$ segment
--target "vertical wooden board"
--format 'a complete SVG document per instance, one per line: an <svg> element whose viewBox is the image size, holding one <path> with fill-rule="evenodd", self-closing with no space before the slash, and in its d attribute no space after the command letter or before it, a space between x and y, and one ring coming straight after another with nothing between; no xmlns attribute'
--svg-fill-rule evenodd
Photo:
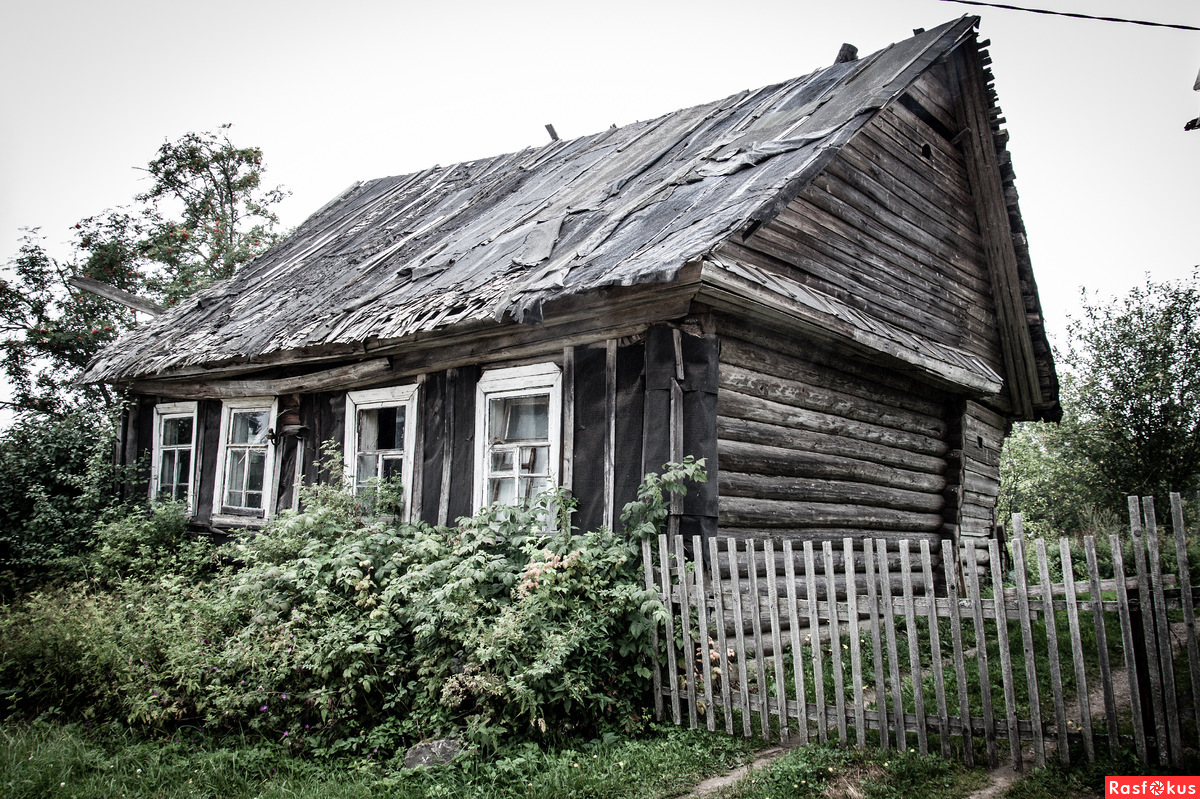
<svg viewBox="0 0 1200 799"><path fill-rule="evenodd" d="M905 626L907 635L911 682L913 691L919 751L923 755L928 753L927 722L925 711L922 668L920 661L919 640L912 582L912 565L908 540L900 540L901 572Z"/></svg>
<svg viewBox="0 0 1200 799"><path fill-rule="evenodd" d="M1093 623L1097 644L1097 655L1104 700L1109 749L1110 755L1116 757L1119 751L1119 733L1116 706L1108 648L1107 631L1094 537L1088 535L1084 540L1089 579L1089 593L1093 617ZM1117 572L1116 577L1123 580L1123 574Z"/></svg>
<svg viewBox="0 0 1200 799"><path fill-rule="evenodd" d="M842 652L836 582L836 575L833 564L832 542L826 540L823 544L823 565L826 581L830 626L831 656L831 668L834 686L837 729L840 742L844 744L847 740L847 729ZM852 589L852 584L846 588L848 593Z"/></svg>
<svg viewBox="0 0 1200 799"><path fill-rule="evenodd" d="M980 687L983 716L983 728L989 765L994 769L997 764L996 737L989 658L987 647L988 636L986 630L981 587L977 569L969 565L977 563L976 541L967 541L968 567L963 570L966 577L968 594L971 602L975 644L975 651ZM1007 629L1004 619L1003 592L997 591L996 609L998 613L997 636L1000 641L1006 641ZM1020 768L1019 744L1015 749L1015 765ZM1010 722L1010 733L1016 729L1015 723ZM993 563L997 562L995 558L990 558ZM1003 585L999 581L994 585Z"/></svg>
<svg viewBox="0 0 1200 799"><path fill-rule="evenodd" d="M561 468L560 485L569 492L573 489L573 480L575 417L575 349L572 345L563 348L563 358L561 392Z"/></svg>
<svg viewBox="0 0 1200 799"><path fill-rule="evenodd" d="M1058 755L1062 764L1068 764L1070 759L1065 707L1063 696L1063 680L1059 654L1056 617L1053 602L1053 585L1050 579L1044 538L1038 538L1035 544L1046 634L1052 693L1055 715Z"/></svg>
<svg viewBox="0 0 1200 799"><path fill-rule="evenodd" d="M613 530L616 515L615 506L615 469L617 394L617 341L609 338L605 345L605 402L604 406L605 420L603 457L604 465L603 490L604 503L603 512L603 526Z"/></svg>
<svg viewBox="0 0 1200 799"><path fill-rule="evenodd" d="M1123 653L1130 688L1129 692L1132 715L1135 749L1141 762L1145 764L1149 764L1147 744L1145 737L1144 718L1140 694L1140 687L1134 649L1134 633L1125 581L1125 570L1120 540L1116 535L1111 535L1110 542L1117 594L1118 612L1121 625Z"/></svg>
<svg viewBox="0 0 1200 799"><path fill-rule="evenodd" d="M746 539L749 580L749 601L751 605L751 616L754 639L757 680L756 686L759 699L759 718L761 735L764 740L770 740L770 719L768 699L768 684L766 670L766 659L762 627L761 610L761 598L759 592L756 546L753 539Z"/></svg>
<svg viewBox="0 0 1200 799"><path fill-rule="evenodd" d="M459 381L457 369L448 369L445 374L445 400L442 411L443 428L441 432L441 438L444 443L437 520L438 526L446 526L450 520L450 507L452 480L455 466L462 466L454 462L458 451L454 445L456 429L455 421L457 386Z"/></svg>
<svg viewBox="0 0 1200 799"><path fill-rule="evenodd" d="M828 727L824 685L823 655L821 647L813 541L807 540L803 542L807 599L809 618L809 630L808 639L811 645L818 740L822 743L826 742L828 735Z"/></svg>
<svg viewBox="0 0 1200 799"><path fill-rule="evenodd" d="M653 652L653 664L652 679L654 695L656 720L662 721L663 713L662 674L660 651L659 625L655 622L651 627L651 644ZM654 578L650 540L646 537L641 543L645 586L646 590L658 593L669 613L670 609L670 597L662 594L657 588Z"/></svg>
<svg viewBox="0 0 1200 799"><path fill-rule="evenodd" d="M1089 763L1094 762L1095 758L1092 736L1091 709L1085 668L1073 565L1068 538L1059 538L1060 550L1060 557L1064 579L1065 600L1067 604L1068 626L1074 667L1076 694L1080 708L1080 728L1083 738L1086 756Z"/></svg>
<svg viewBox="0 0 1200 799"><path fill-rule="evenodd" d="M1020 514L1013 514L1014 531L1013 550L1016 579L1016 588L1023 647L1035 755L1035 767L1040 768L1045 767L1045 750L1035 658L1035 647L1032 630L1032 621L1027 580L1027 565L1024 540Z"/></svg>
<svg viewBox="0 0 1200 799"><path fill-rule="evenodd" d="M940 746L943 757L950 758L949 716L945 694L942 661L942 653L938 615L936 605L936 596L929 541L923 538L920 542L920 556L925 585L925 598L928 605L927 612L930 634L931 669L935 688L935 699L938 713Z"/></svg>
<svg viewBox="0 0 1200 799"><path fill-rule="evenodd" d="M993 606L997 624L998 653L1001 666L1001 676L1010 749L1016 770L1022 771L1024 767L1017 713L1015 682L1010 647L1008 615L1002 589L1002 562L998 541L992 538L988 543L992 582L993 586L998 588L994 591Z"/></svg>
<svg viewBox="0 0 1200 799"><path fill-rule="evenodd" d="M1154 619L1152 593L1146 560L1146 543L1143 536L1137 497L1128 497L1133 551L1138 590L1138 606L1141 618L1141 633L1146 655L1148 678L1150 689L1155 742L1159 763L1164 765L1169 759L1169 750L1163 689L1159 667L1156 656L1158 645Z"/></svg>
<svg viewBox="0 0 1200 799"><path fill-rule="evenodd" d="M721 693L724 722L727 734L733 735L733 719L730 687L732 676L731 677L726 632L726 620L720 564L719 543L718 538L709 538L710 561L712 565L712 583L717 644L719 651L719 666L721 681ZM732 561L735 556L727 555Z"/></svg>
<svg viewBox="0 0 1200 799"><path fill-rule="evenodd" d="M879 591L876 578L874 541L867 537L863 540L864 550L864 559L868 597L869 626L871 635L875 677L875 699L880 735L881 748L886 751L889 747L889 733L886 684L884 674L884 659L881 640Z"/></svg>
<svg viewBox="0 0 1200 799"><path fill-rule="evenodd" d="M781 741L787 742L789 737L784 656L780 627L779 599L773 542L767 538L764 542L764 553L763 557L766 568L769 612L773 650L772 662L774 666L777 714L779 719L780 735Z"/></svg>
<svg viewBox="0 0 1200 799"><path fill-rule="evenodd" d="M736 540L730 536L727 540L727 550L731 579L731 594L734 606L733 611L733 618L735 630L735 654L737 659L739 679L739 701L741 710L743 737L751 738L751 726L748 675L744 629L744 614L738 561Z"/></svg>
<svg viewBox="0 0 1200 799"><path fill-rule="evenodd" d="M1146 527L1146 539L1149 557L1149 569L1157 644L1158 663L1161 669L1168 741L1170 745L1170 763L1181 763L1183 755L1178 703L1174 670L1172 641L1169 629L1163 586L1160 551L1153 497L1143 497ZM1160 743L1160 760L1163 747Z"/></svg>
<svg viewBox="0 0 1200 799"><path fill-rule="evenodd" d="M705 583L703 544L700 536L693 536L693 547L695 570L695 588L694 595L697 613L699 636L698 645L701 661L701 669L703 680L703 702L706 726L709 731L715 731L715 722L713 681L711 656L713 648L708 615L708 594Z"/></svg>
<svg viewBox="0 0 1200 799"><path fill-rule="evenodd" d="M798 601L797 579L795 573L794 552L791 539L786 539L783 544L785 575L787 586L787 601L794 687L797 698L798 713L797 711L798 734L801 744L808 744L808 719L806 685L802 655L800 633L800 615Z"/></svg>
<svg viewBox="0 0 1200 799"><path fill-rule="evenodd" d="M412 459L411 473L410 496L408 510L408 518L413 521L420 519L423 507L424 476L425 426L423 418L428 397L427 380L429 375L421 374L416 377L416 409L417 418L407 423L413 425L413 452L417 455ZM301 464L303 460L303 439L299 443L300 456L298 458L296 480L298 487L299 483ZM297 509L298 501L294 500L293 509Z"/></svg>
<svg viewBox="0 0 1200 799"><path fill-rule="evenodd" d="M659 535L659 554L661 589L667 611L665 630L668 680L671 700L672 722L677 725L682 725L678 676L678 663L675 645L675 627L674 623L676 599L672 587L671 570L670 566L671 558L669 553L667 535Z"/></svg>
<svg viewBox="0 0 1200 799"><path fill-rule="evenodd" d="M1174 493L1171 496L1173 529L1177 561L1178 581L1180 586L1185 628L1184 637L1187 643L1193 708L1198 742L1192 745L1200 746L1200 645L1198 645L1193 590L1190 580L1190 575L1186 544L1186 533L1180 494Z"/></svg>
<svg viewBox="0 0 1200 799"><path fill-rule="evenodd" d="M897 750L902 752L907 749L907 737L903 706L902 683L898 654L897 637L895 627L895 611L891 587L891 575L886 550L886 539L877 539L877 552L886 636L887 650L895 726L895 745Z"/></svg>
<svg viewBox="0 0 1200 799"><path fill-rule="evenodd" d="M858 599L858 592L855 572L854 541L849 538L843 538L844 573L847 590L847 632L850 648L852 690L857 747L863 748L866 744L865 702L862 671Z"/></svg>
<svg viewBox="0 0 1200 799"><path fill-rule="evenodd" d="M678 583L680 612L681 616L681 634L683 649L682 665L686 684L686 700L688 704L688 718L691 730L698 728L695 655L696 649L691 633L690 597L688 587L689 576L683 536L675 536L676 568Z"/></svg>
<svg viewBox="0 0 1200 799"><path fill-rule="evenodd" d="M969 769L974 767L973 737L963 649L961 609L959 604L960 590L957 582L959 571L956 567L955 544L951 539L942 539L942 559L950 618L951 640L964 749L964 760Z"/></svg>

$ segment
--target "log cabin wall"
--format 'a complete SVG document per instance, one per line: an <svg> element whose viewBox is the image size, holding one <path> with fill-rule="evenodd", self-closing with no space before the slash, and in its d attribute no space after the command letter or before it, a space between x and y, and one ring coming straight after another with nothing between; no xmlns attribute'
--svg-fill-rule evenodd
<svg viewBox="0 0 1200 799"><path fill-rule="evenodd" d="M938 553L942 536L954 534L945 517L950 420L956 404L942 393L902 376L806 341L724 319L720 321L721 340L718 406L719 524L721 535L798 540L839 540L843 537L928 540Z"/></svg>
<svg viewBox="0 0 1200 799"><path fill-rule="evenodd" d="M963 152L952 141L959 126L955 118L953 97L944 68L936 68L922 77L908 94L879 113L776 218L741 241L723 244L718 253L758 266L772 269L906 331L977 355L1002 375L1004 370L991 283L979 233Z"/></svg>

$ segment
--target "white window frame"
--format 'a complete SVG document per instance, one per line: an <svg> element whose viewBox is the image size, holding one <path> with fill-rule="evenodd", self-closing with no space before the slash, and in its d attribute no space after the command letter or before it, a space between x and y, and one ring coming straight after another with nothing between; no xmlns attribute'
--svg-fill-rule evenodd
<svg viewBox="0 0 1200 799"><path fill-rule="evenodd" d="M190 445L191 460L189 474L189 480L186 497L187 515L192 516L195 511L195 492L197 476L197 453L196 449L197 431L197 402L160 403L154 407L154 423L152 437L152 459L149 486L149 497L153 500L158 499L160 488L161 462L163 451L162 435L163 423L170 418L188 417L192 418L192 435ZM182 447L171 447L176 450Z"/></svg>
<svg viewBox="0 0 1200 799"><path fill-rule="evenodd" d="M556 485L561 455L562 402L561 397L562 372L560 367L552 362L532 365L495 369L484 372L477 384L475 430L476 436L474 490L474 508L476 512L487 506L487 478L490 449L490 438L488 406L491 399L530 396L545 394L549 396L548 421L549 452L548 456L549 484Z"/></svg>
<svg viewBox="0 0 1200 799"><path fill-rule="evenodd" d="M213 520L220 523L239 524L250 524L271 519L274 515L278 478L275 472L276 444L274 427L278 413L278 402L276 397L254 397L223 400L219 444L217 456L217 470L213 500ZM264 469L263 506L261 515L254 513L254 509L245 509L247 513L224 513L224 500L228 450L227 443L231 421L234 411L249 411L268 411L268 436Z"/></svg>
<svg viewBox="0 0 1200 799"><path fill-rule="evenodd" d="M405 412L402 477L403 505L401 520L407 521L413 518L411 506L413 471L415 454L416 427L420 422L417 416L417 384L347 392L345 413L344 460L345 472L350 482L352 492L358 493L358 411L390 407L403 407Z"/></svg>

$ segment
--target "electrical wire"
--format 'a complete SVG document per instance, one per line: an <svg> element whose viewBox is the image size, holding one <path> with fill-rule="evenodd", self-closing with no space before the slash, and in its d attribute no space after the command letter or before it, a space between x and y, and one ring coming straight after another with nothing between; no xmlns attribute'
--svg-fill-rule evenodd
<svg viewBox="0 0 1200 799"><path fill-rule="evenodd" d="M1023 7L1007 4L984 2L977 0L942 0L940 1L976 6L980 6L1055 16L1122 23L1153 27L1158 27L1200 32L1200 28L1181 24L1163 23L1106 16L1096 16L1078 13Z"/></svg>

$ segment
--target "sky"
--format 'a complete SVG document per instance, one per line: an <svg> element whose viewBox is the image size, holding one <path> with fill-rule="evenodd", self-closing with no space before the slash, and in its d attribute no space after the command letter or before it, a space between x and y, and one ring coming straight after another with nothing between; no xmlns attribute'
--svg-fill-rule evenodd
<svg viewBox="0 0 1200 799"><path fill-rule="evenodd" d="M552 122L561 138L573 138L811 72L832 63L843 41L857 45L861 56L964 14L979 14L990 49L1037 280L1052 341L1063 346L1069 317L1079 315L1081 287L1100 300L1121 295L1137 283L1185 278L1196 265L1200 214L1200 131L1184 132L1184 122L1200 115L1200 33L989 9L936 0L807 0L539 2L312 0L105 0L0 0L0 263L17 255L23 227L39 227L52 254L69 255L70 227L81 218L127 203L147 185L142 167L165 141L232 122L231 139L240 146L259 146L266 156L266 181L292 191L278 210L284 227L294 227L352 183L542 145ZM1200 26L1198 0L1028 0L1035 7Z"/></svg>

